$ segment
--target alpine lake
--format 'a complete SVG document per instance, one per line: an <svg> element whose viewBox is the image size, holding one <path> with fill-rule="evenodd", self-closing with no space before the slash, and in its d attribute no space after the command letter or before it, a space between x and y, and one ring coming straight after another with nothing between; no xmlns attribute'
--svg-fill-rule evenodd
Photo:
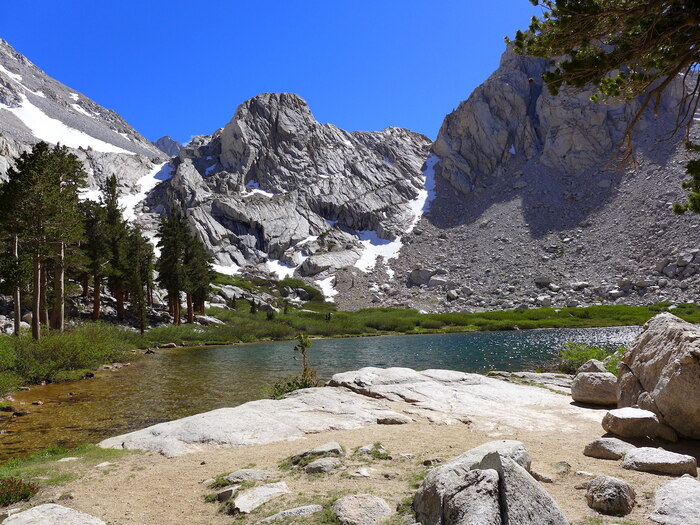
<svg viewBox="0 0 700 525"><path fill-rule="evenodd" d="M98 371L94 378L73 382L42 385L14 395L16 404L29 414L19 417L0 412L0 461L56 446L70 448L159 423L223 407L234 406L266 396L264 389L283 377L299 373L302 365L293 359L294 341L211 347L158 349L155 354L139 355L126 367ZM335 373L367 367L406 367L420 370L437 368L479 373L495 370L515 371L538 368L539 364L551 362L559 348L567 341L582 342L608 347L628 345L640 331L640 326L621 327L480 332L431 335L365 337L341 339L313 340L309 354L312 367L317 368L320 379L327 380Z"/></svg>

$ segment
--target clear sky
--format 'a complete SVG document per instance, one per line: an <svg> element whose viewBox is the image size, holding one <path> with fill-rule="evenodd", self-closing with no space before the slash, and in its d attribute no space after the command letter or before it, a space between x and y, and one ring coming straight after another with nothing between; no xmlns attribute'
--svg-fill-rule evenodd
<svg viewBox="0 0 700 525"><path fill-rule="evenodd" d="M437 0L433 1L355 0L211 0L206 2L174 0L62 0L3 0L0 36L50 75L124 117L135 128L152 141L165 134L183 142L197 134L209 134L228 123L239 103L261 92L294 92L306 99L317 119L350 130L378 130L390 126L406 127L434 138L444 117L497 67L504 46L503 37L527 26L536 9L526 0Z"/></svg>

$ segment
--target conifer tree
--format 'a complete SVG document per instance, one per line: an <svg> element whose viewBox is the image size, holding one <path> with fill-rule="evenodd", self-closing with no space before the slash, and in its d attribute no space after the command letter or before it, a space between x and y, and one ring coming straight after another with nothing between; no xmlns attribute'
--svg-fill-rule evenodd
<svg viewBox="0 0 700 525"><path fill-rule="evenodd" d="M174 324L181 324L181 312L180 295L186 284L184 261L184 255L188 234L187 225L183 216L178 212L174 212L169 216L162 219L159 225L158 234L159 239L158 246L161 250L161 254L157 264L158 280L161 287L167 291L170 312L174 317Z"/></svg>
<svg viewBox="0 0 700 525"><path fill-rule="evenodd" d="M185 291L187 295L187 315L188 323L194 322L194 310L202 314L204 313L204 303L209 292L210 286L214 276L211 264L211 259L200 239L195 235L188 232L184 255L185 281L186 279Z"/></svg>
<svg viewBox="0 0 700 525"><path fill-rule="evenodd" d="M116 175L111 175L106 181L102 188L102 202L105 209L105 232L109 249L108 283L116 301L117 318L122 321L125 315L124 304L125 283L129 266L127 259L127 249L128 227L127 223L123 216L123 210L119 203L120 192Z"/></svg>
<svg viewBox="0 0 700 525"><path fill-rule="evenodd" d="M129 228L127 247L127 258L129 266L126 283L131 299L131 306L136 317L141 334L144 333L147 323L147 295L151 288L153 269L153 249L150 243L143 235L139 227Z"/></svg>
<svg viewBox="0 0 700 525"><path fill-rule="evenodd" d="M108 271L108 266L110 258L110 248L105 226L106 218L106 211L103 204L87 200L81 203L81 209L84 220L85 239L81 246L85 260L86 271L93 280L93 302L92 319L96 321L100 315L101 288L102 282Z"/></svg>
<svg viewBox="0 0 700 525"><path fill-rule="evenodd" d="M0 191L0 211L7 231L17 236L18 254L30 256L32 261L32 337L40 339L40 322L46 302L46 291L49 281L46 270L47 261L51 258L53 267L52 328L63 330L64 303L65 261L66 249L74 249L82 232L82 223L78 209L78 190L85 185L85 174L81 162L63 146L50 147L44 141L34 145L30 152L23 153L15 159L16 167L8 171L8 179Z"/></svg>

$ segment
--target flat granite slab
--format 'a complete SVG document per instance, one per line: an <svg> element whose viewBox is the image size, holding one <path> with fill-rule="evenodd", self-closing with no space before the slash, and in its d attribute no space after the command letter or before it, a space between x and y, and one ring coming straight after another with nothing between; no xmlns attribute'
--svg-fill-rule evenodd
<svg viewBox="0 0 700 525"><path fill-rule="evenodd" d="M206 445L231 446L264 444L278 441L300 439L306 435L331 430L348 430L383 423L399 424L418 419L440 424L467 422L480 429L488 431L535 428L545 431L572 432L577 430L577 419L600 420L603 414L571 405L568 397L537 387L510 383L480 375L444 370L428 370L420 372L405 368L391 368L385 369L370 367L334 375L327 386L296 391L281 400L258 400L235 407L220 409L160 424L102 441L99 446L106 448L151 450L172 457L195 451Z"/></svg>

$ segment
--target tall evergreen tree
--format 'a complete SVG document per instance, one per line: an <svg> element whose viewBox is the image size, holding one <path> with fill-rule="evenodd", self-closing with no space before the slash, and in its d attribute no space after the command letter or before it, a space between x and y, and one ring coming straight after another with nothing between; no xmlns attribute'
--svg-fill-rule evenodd
<svg viewBox="0 0 700 525"><path fill-rule="evenodd" d="M122 320L125 314L124 305L125 282L129 266L127 258L128 225L123 216L123 210L119 203L120 192L116 175L111 175L106 181L102 188L102 200L105 211L105 232L109 249L109 264L108 283L116 301L117 319Z"/></svg>
<svg viewBox="0 0 700 525"><path fill-rule="evenodd" d="M131 306L136 317L141 334L144 333L147 323L147 313L148 293L151 288L153 269L153 248L150 243L143 235L139 227L129 228L127 248L127 256L129 268L126 284L131 297Z"/></svg>
<svg viewBox="0 0 700 525"><path fill-rule="evenodd" d="M203 243L195 234L188 233L184 256L185 277L186 281L185 287L185 291L187 295L187 315L188 323L194 323L194 311L204 314L204 304L210 289L211 282L213 281L214 275L211 264L211 257L207 252Z"/></svg>
<svg viewBox="0 0 700 525"><path fill-rule="evenodd" d="M81 202L81 208L84 222L85 238L81 246L85 261L85 272L93 279L93 301L92 320L98 320L100 315L100 308L102 281L109 272L110 246L105 226L106 220L106 211L103 204L88 200Z"/></svg>
<svg viewBox="0 0 700 525"><path fill-rule="evenodd" d="M186 285L184 258L185 247L187 242L188 230L184 217L178 212L174 212L168 217L162 219L159 225L158 234L159 239L158 246L162 251L156 267L160 286L167 291L169 307L169 311L173 315L175 324L181 324L181 312L180 295Z"/></svg>
<svg viewBox="0 0 700 525"><path fill-rule="evenodd" d="M52 327L63 330L64 288L65 276L64 269L66 248L74 248L81 234L81 220L78 210L78 190L85 185L85 174L81 162L63 146L51 147L43 141L15 159L16 167L8 171L8 179L0 191L0 209L7 232L17 235L18 252L30 256L32 260L32 337L40 339L40 321L43 316L48 280L45 268L48 259L52 259L54 273L53 286L53 306Z"/></svg>

